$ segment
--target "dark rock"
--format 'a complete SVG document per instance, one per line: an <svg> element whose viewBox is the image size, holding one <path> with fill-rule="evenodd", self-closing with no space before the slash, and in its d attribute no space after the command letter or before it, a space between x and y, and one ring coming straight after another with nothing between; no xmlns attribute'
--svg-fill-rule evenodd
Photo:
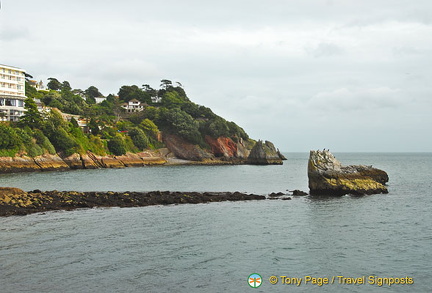
<svg viewBox="0 0 432 293"><path fill-rule="evenodd" d="M294 196L305 196L309 194L305 192L300 190L294 190L293 193Z"/></svg>
<svg viewBox="0 0 432 293"><path fill-rule="evenodd" d="M269 197L280 197L284 195L285 195L285 194L281 192L276 193L272 192L274 193L269 194Z"/></svg>
<svg viewBox="0 0 432 293"><path fill-rule="evenodd" d="M277 149L277 153L280 159L283 160L287 160L287 158L278 150L280 149Z"/></svg>
<svg viewBox="0 0 432 293"><path fill-rule="evenodd" d="M279 164L279 165L283 164L282 160L273 144L271 142L267 141L266 140L264 144L261 140L259 140L252 149L247 160L248 164L260 165Z"/></svg>
<svg viewBox="0 0 432 293"><path fill-rule="evenodd" d="M309 189L311 195L323 194L328 195L340 195L349 194L360 195L365 194L388 193L387 189L384 185L388 180L388 176L385 171L368 166L359 165L357 166L342 166L340 162L328 151L311 151L308 166Z"/></svg>
<svg viewBox="0 0 432 293"><path fill-rule="evenodd" d="M203 193L195 192L188 192L184 193L164 191L144 192L82 192L66 191L62 192L56 191L50 191L34 193L28 193L16 188L0 188L0 216L22 215L52 210L70 210L78 208L109 207L117 206L120 207L129 207L155 205L163 205L187 203L192 204L226 201L265 200L265 196L236 192L232 193L228 192L217 192L213 193L207 192Z"/></svg>

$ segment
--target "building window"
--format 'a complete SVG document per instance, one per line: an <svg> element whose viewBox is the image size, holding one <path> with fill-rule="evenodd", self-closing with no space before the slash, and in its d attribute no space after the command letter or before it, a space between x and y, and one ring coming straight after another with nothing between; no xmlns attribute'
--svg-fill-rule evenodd
<svg viewBox="0 0 432 293"><path fill-rule="evenodd" d="M12 99L6 99L5 104L7 106L16 106L16 100Z"/></svg>

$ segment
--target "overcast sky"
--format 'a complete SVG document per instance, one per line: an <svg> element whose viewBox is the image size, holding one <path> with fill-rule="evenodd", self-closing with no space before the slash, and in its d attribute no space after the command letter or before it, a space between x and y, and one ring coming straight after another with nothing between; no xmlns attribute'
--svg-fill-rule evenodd
<svg viewBox="0 0 432 293"><path fill-rule="evenodd" d="M166 0L162 1L136 0L109 1L93 0L56 1L52 0L2 0L0 15L0 63L23 68L36 79L45 81L50 77L69 81L72 87L85 89L94 84L105 95L116 93L122 85L145 84L158 88L162 78L181 82L192 102L209 107L217 114L242 126L252 138L272 141L282 151L304 151L327 148L335 152L364 151L432 151L432 0L224 0L214 1L192 0Z"/></svg>

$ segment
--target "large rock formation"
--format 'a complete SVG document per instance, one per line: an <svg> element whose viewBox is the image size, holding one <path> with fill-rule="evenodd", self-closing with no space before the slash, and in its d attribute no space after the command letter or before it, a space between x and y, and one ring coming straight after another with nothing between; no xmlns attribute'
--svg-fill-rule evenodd
<svg viewBox="0 0 432 293"><path fill-rule="evenodd" d="M327 149L323 151L310 151L310 155L308 165L308 173L310 194L314 195L336 195L353 194L358 195L365 194L388 193L387 189L384 185L389 179L385 171L368 166L360 165L343 166Z"/></svg>
<svg viewBox="0 0 432 293"><path fill-rule="evenodd" d="M197 145L195 145L189 142L177 135L165 133L163 135L163 140L168 149L178 158L181 159L195 161L202 161L206 159L210 159L214 158L214 156L202 149Z"/></svg>
<svg viewBox="0 0 432 293"><path fill-rule="evenodd" d="M206 143L211 147L212 154L217 158L232 159L234 158L239 159L246 159L251 151L246 148L241 139L236 143L230 138L224 137L214 138L207 135L205 138Z"/></svg>
<svg viewBox="0 0 432 293"><path fill-rule="evenodd" d="M283 164L282 159L278 151L271 142L267 141L266 140L264 144L261 140L259 140L252 149L247 160L249 164L263 165L274 164Z"/></svg>

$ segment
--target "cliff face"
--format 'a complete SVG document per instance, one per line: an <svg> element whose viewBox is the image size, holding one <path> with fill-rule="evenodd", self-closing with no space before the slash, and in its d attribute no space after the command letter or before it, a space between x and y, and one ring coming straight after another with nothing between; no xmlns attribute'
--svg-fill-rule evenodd
<svg viewBox="0 0 432 293"><path fill-rule="evenodd" d="M252 149L248 157L247 162L250 164L262 165L275 164L283 164L282 159L279 153L271 142L267 141L266 140L264 144L261 140L259 140Z"/></svg>
<svg viewBox="0 0 432 293"><path fill-rule="evenodd" d="M178 158L180 159L196 161L202 161L206 159L212 159L215 157L211 154L202 149L197 145L192 144L188 142L182 138L176 135L170 134L163 134L163 140L168 149Z"/></svg>
<svg viewBox="0 0 432 293"><path fill-rule="evenodd" d="M340 162L328 151L311 151L308 166L308 173L310 194L326 194L333 195L356 194L356 195L365 194L388 193L387 189L384 185L389 179L385 171L368 166L360 165L342 166Z"/></svg>
<svg viewBox="0 0 432 293"><path fill-rule="evenodd" d="M250 152L244 145L241 141L236 144L231 138L221 137L216 139L209 136L205 137L206 142L211 148L212 154L216 157L231 158L246 159Z"/></svg>
<svg viewBox="0 0 432 293"><path fill-rule="evenodd" d="M262 143L262 141L257 142L251 151L248 149L241 140L236 143L232 139L225 137L213 138L209 136L204 137L206 142L210 148L209 150L204 150L199 147L188 142L178 136L170 134L164 134L164 141L167 147L177 158L194 161L221 163L245 164L243 163L264 165L271 164L282 164L282 157L271 142Z"/></svg>

